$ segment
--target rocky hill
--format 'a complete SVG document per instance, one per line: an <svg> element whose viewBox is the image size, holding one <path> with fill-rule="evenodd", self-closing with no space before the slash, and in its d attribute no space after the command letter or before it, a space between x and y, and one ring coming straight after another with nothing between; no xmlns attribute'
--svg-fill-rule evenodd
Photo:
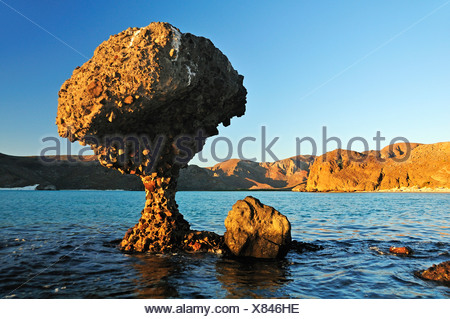
<svg viewBox="0 0 450 319"><path fill-rule="evenodd" d="M373 151L362 153L344 150L336 150L327 153L317 158L311 167L305 191L314 192L345 191L343 192L386 190L405 188L450 188L450 142L424 145L412 143L409 148L404 144L396 144L378 151Z"/></svg>
<svg viewBox="0 0 450 319"><path fill-rule="evenodd" d="M450 188L450 142L431 144L410 144L410 155L406 144L396 144L378 151L371 151L362 153L343 150L334 150L316 158L312 156L298 156L274 162L256 162L234 159L205 168L193 165L181 170L178 185L178 190L286 190L319 192L342 191L346 192L363 191L394 190L404 188L435 189ZM73 157L71 161L63 155L51 164L44 163L37 157L19 157L0 154L0 188L22 187L37 184L39 189L110 189L143 190L142 182L137 176L123 175L116 171L103 167L92 157L84 159Z"/></svg>
<svg viewBox="0 0 450 319"><path fill-rule="evenodd" d="M191 165L186 169L181 170L178 188L180 190L233 190L240 189L263 190L276 189L289 190L298 185L305 184L309 172L309 168L314 160L314 156L298 156L274 162L265 162L261 163L244 160L233 159L217 164L213 167L201 168L195 165Z"/></svg>
<svg viewBox="0 0 450 319"><path fill-rule="evenodd" d="M111 170L101 166L94 157L83 158L62 156L47 164L42 161L37 157L19 157L0 154L0 188L8 188L23 187L31 185L39 185L37 189L110 189L143 190L143 186L138 176L131 175L123 175L117 171ZM195 165L190 165L186 168L181 170L178 185L178 190L226 190L249 189L283 189L288 190L306 181L310 166L315 158L311 156L299 156L271 163L260 163L233 159L208 168L202 168Z"/></svg>
<svg viewBox="0 0 450 319"><path fill-rule="evenodd" d="M60 190L65 189L97 189L102 190L111 189L144 190L141 180L136 176L130 175L123 175L117 171L111 170L100 165L97 160L93 157L82 158L75 156L70 157L62 156L53 159L51 163L43 162L38 156L25 157L11 156L0 153L0 188L10 188L23 187L33 185L38 185L36 189L56 189Z"/></svg>

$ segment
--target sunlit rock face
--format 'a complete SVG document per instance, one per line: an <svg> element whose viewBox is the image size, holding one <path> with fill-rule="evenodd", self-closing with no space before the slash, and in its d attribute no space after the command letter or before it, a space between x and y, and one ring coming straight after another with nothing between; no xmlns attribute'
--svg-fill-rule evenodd
<svg viewBox="0 0 450 319"><path fill-rule="evenodd" d="M425 270L415 272L416 276L417 276L425 280L429 280L434 281L438 283L440 283L450 287L450 260L449 260L433 266Z"/></svg>
<svg viewBox="0 0 450 319"><path fill-rule="evenodd" d="M332 192L336 191L343 192L391 190L411 190L416 191L420 189L443 190L450 188L450 142L429 144L407 143L398 143L387 146L380 151L370 151L361 153L353 151L338 149L327 153L316 158L311 166L305 190L312 192Z"/></svg>
<svg viewBox="0 0 450 319"><path fill-rule="evenodd" d="M247 257L271 259L284 257L287 253L291 244L291 226L289 221L286 216L277 211L273 207L262 204L259 200L248 195L244 200L238 200L233 206L225 220L226 231L224 236L225 244L234 255L240 257Z"/></svg>
<svg viewBox="0 0 450 319"><path fill-rule="evenodd" d="M209 233L192 235L188 223L179 212L175 200L175 195L179 170L203 147L206 137L218 134L217 127L220 123L228 127L231 117L244 115L246 100L246 90L243 85L243 78L232 66L226 57L208 39L181 32L170 24L157 22L143 28L131 28L111 37L96 49L92 58L83 65L75 69L71 77L62 85L59 96L56 122L60 136L91 146L102 165L129 174L135 174L141 177L146 189L146 204L138 224L127 232L121 244L122 249L129 251L170 251L186 245L193 250L213 250L220 246L220 239ZM204 238L194 242L193 238Z"/></svg>

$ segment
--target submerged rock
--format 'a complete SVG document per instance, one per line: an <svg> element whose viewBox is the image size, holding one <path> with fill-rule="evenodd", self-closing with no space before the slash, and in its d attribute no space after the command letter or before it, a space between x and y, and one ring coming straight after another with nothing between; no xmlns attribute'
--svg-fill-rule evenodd
<svg viewBox="0 0 450 319"><path fill-rule="evenodd" d="M36 188L36 190L57 190L56 186L51 184L39 184Z"/></svg>
<svg viewBox="0 0 450 319"><path fill-rule="evenodd" d="M413 251L410 247L404 246L406 247L398 247L392 246L391 248L390 246L389 252L394 254L403 255L409 255L413 253Z"/></svg>
<svg viewBox="0 0 450 319"><path fill-rule="evenodd" d="M423 271L419 271L415 273L418 277L422 279L434 281L445 284L446 285L450 285L450 261L446 261L437 265L433 265L433 266Z"/></svg>
<svg viewBox="0 0 450 319"><path fill-rule="evenodd" d="M290 223L286 217L272 207L263 204L256 198L249 196L243 200L239 200L234 204L225 221L226 231L224 235L226 245L235 256L244 257L267 258L281 258L285 256L289 249L291 241L291 227Z"/></svg>
<svg viewBox="0 0 450 319"><path fill-rule="evenodd" d="M146 191L146 202L140 221L128 231L120 245L126 251L150 251L159 252L175 250L183 246L183 240L191 231L188 223L179 212L175 199L179 170L202 149L207 137L218 134L217 126L221 123L228 127L231 117L244 115L246 100L246 90L243 85L243 78L231 65L227 58L208 39L181 32L168 23L153 23L143 28L131 28L112 36L95 50L93 57L82 66L75 69L71 77L62 85L59 96L56 122L60 136L91 146L103 166L115 169L125 174L140 175ZM213 237L209 242L214 243Z"/></svg>
<svg viewBox="0 0 450 319"><path fill-rule="evenodd" d="M207 252L214 253L220 255L227 255L229 251L228 250L224 243L224 237L219 235L212 232L204 231L192 231L185 235L182 245L182 249L188 252Z"/></svg>
<svg viewBox="0 0 450 319"><path fill-rule="evenodd" d="M323 247L323 246L305 242L300 242L296 240L292 240L291 244L290 245L290 249L297 252L298 253L313 252L325 249Z"/></svg>

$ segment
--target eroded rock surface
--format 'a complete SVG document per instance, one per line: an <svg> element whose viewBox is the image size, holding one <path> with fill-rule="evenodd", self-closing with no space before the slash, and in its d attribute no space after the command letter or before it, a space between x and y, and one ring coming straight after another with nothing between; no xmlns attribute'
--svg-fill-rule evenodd
<svg viewBox="0 0 450 319"><path fill-rule="evenodd" d="M280 258L285 256L288 252L291 241L291 227L290 223L286 217L272 207L263 204L256 198L249 196L243 200L239 200L234 204L225 221L226 232L224 236L226 245L235 256L244 257L267 258Z"/></svg>
<svg viewBox="0 0 450 319"><path fill-rule="evenodd" d="M91 146L102 165L127 174L135 174L141 177L146 190L146 204L138 224L127 232L121 244L125 251L170 251L181 247L190 233L189 224L178 211L175 196L179 171L204 145L206 137L218 134L217 127L220 123L229 126L231 117L244 115L247 92L243 85L243 78L231 65L227 58L208 39L181 32L176 28L167 23L152 23L145 28L131 28L112 36L95 50L93 57L82 66L75 69L71 77L62 85L59 96L56 122L60 136ZM214 249L217 237L205 232L201 246L192 244L199 249ZM200 131L202 138L196 139ZM205 243L204 237L210 238Z"/></svg>
<svg viewBox="0 0 450 319"><path fill-rule="evenodd" d="M421 278L426 280L430 280L445 284L450 286L450 261L446 261L437 265L433 265L433 266L423 271L416 272L416 275Z"/></svg>

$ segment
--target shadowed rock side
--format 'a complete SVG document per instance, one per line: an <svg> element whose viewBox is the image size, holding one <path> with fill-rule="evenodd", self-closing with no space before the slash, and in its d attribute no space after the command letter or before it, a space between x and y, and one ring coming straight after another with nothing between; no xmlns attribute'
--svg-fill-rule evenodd
<svg viewBox="0 0 450 319"><path fill-rule="evenodd" d="M347 192L362 191L388 190L412 187L421 188L450 188L450 142L439 143L424 145L411 143L409 148L404 144L395 144L378 151L372 151L364 153L342 150L336 150L325 154L317 158L312 165L305 190L315 192L342 191Z"/></svg>
<svg viewBox="0 0 450 319"><path fill-rule="evenodd" d="M287 218L272 207L263 204L257 199L248 195L244 200L239 200L234 204L225 221L226 231L224 235L225 239L225 243L233 254L240 257L271 258L281 258L285 256L290 248L291 240L291 228L290 223Z"/></svg>
<svg viewBox="0 0 450 319"><path fill-rule="evenodd" d="M89 144L103 166L116 169L121 172L140 176L146 190L146 205L139 223L127 232L121 244L124 251L150 251L159 252L179 249L190 234L189 224L178 211L175 195L180 168L202 149L205 141L192 139L200 130L205 138L217 134L217 126L221 123L226 126L230 124L230 119L235 116L241 116L245 113L246 91L243 85L243 77L235 71L228 60L208 39L181 32L168 23L153 23L143 28L131 28L111 37L96 49L93 57L82 66L75 69L71 78L63 84L59 93L57 122L59 134L73 142L78 140L82 144ZM210 239L192 247L207 250L213 249L217 239L212 235ZM204 233L207 238L211 233Z"/></svg>
<svg viewBox="0 0 450 319"><path fill-rule="evenodd" d="M437 265L433 265L433 266L425 270L416 272L415 275L422 279L429 280L444 284L448 286L450 286L450 261L446 261Z"/></svg>

